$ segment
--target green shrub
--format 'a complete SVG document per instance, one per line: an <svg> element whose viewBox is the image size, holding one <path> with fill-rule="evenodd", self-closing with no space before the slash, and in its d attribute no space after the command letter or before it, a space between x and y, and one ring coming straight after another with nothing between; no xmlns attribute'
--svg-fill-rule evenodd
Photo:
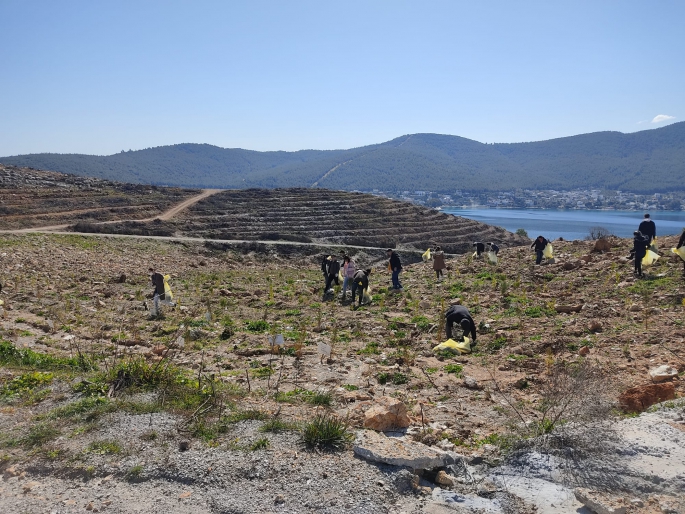
<svg viewBox="0 0 685 514"><path fill-rule="evenodd" d="M302 433L302 439L305 444L310 447L336 449L341 449L348 445L352 440L354 436L350 431L347 423L335 416L326 414L316 416L304 426Z"/></svg>
<svg viewBox="0 0 685 514"><path fill-rule="evenodd" d="M270 327L269 323L263 320L258 320L254 321L246 321L246 330L250 332L257 333L261 333L269 331Z"/></svg>
<svg viewBox="0 0 685 514"><path fill-rule="evenodd" d="M322 406L330 406L333 401L333 395L331 391L315 391L308 399L307 397L307 402L313 405Z"/></svg>
<svg viewBox="0 0 685 514"><path fill-rule="evenodd" d="M428 330L431 326L432 325L430 321L427 317L422 315L419 315L412 318L411 322L416 324L417 328L422 331L424 331Z"/></svg>

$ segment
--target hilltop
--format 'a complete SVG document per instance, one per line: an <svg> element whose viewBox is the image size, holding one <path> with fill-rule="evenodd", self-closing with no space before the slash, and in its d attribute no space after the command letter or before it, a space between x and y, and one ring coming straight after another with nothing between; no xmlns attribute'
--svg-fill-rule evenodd
<svg viewBox="0 0 685 514"><path fill-rule="evenodd" d="M406 135L387 142L348 150L282 152L260 152L241 149L227 149L205 144L181 144L120 153L108 156L95 156L76 154L40 154L0 157L0 163L44 169L126 182L191 187L236 188L255 188L321 187L333 189L369 191L375 189L387 191L420 190L443 191L488 191L522 189L575 189L602 188L647 193L684 189L685 179L685 121L661 128L626 134L618 132L599 132L537 142L505 144L486 144L456 136L432 134Z"/></svg>
<svg viewBox="0 0 685 514"><path fill-rule="evenodd" d="M136 185L0 165L0 208L3 214L0 230L39 231L62 231L163 237L217 241L258 242L291 242L298 252L317 253L326 248L337 252L348 246L378 249L389 247L424 251L430 246L441 245L448 253L463 253L472 250L473 241L495 242L502 246L526 244L528 239L496 227L408 203L366 194L322 189L251 189L227 191L186 189Z"/></svg>

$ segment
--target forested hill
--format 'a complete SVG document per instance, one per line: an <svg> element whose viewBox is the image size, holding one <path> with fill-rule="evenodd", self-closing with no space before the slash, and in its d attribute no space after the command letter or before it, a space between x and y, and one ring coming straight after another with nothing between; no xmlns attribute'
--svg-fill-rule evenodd
<svg viewBox="0 0 685 514"><path fill-rule="evenodd" d="M94 156L75 154L33 154L0 158L1 163L127 182L196 187L235 188L258 187L321 187L346 190L430 190L434 191L477 190L604 188L640 192L654 192L685 189L685 121L661 128L628 134L617 132L600 132L538 142L507 144L485 144L457 136L426 134L407 135L384 143L349 150L281 152L261 152L238 149L227 149L204 144L182 144L121 153L109 156Z"/></svg>

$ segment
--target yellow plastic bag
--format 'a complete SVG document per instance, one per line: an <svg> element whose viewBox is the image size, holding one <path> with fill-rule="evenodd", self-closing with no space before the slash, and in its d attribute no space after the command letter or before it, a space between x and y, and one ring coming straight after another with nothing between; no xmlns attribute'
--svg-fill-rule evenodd
<svg viewBox="0 0 685 514"><path fill-rule="evenodd" d="M498 260L497 256L495 253L495 252L490 251L486 253L489 261L494 264L497 264Z"/></svg>
<svg viewBox="0 0 685 514"><path fill-rule="evenodd" d="M477 258L478 254L476 250L472 255L472 258Z"/></svg>
<svg viewBox="0 0 685 514"><path fill-rule="evenodd" d="M548 243L543 250L543 256L547 259L552 259L554 258L553 253L553 249L552 244Z"/></svg>
<svg viewBox="0 0 685 514"><path fill-rule="evenodd" d="M345 281L344 280L344 278L342 274L342 270L339 270L338 276L338 280L341 282Z"/></svg>
<svg viewBox="0 0 685 514"><path fill-rule="evenodd" d="M685 261L685 246L678 248L673 248L671 249L672 253L673 253L677 255L683 260Z"/></svg>
<svg viewBox="0 0 685 514"><path fill-rule="evenodd" d="M657 240L656 235L653 239L651 244L649 248L652 252L657 253L658 251Z"/></svg>
<svg viewBox="0 0 685 514"><path fill-rule="evenodd" d="M465 354L471 353L470 339L465 336L461 342L457 342L452 339L448 339L448 340L434 347L432 351L437 351L444 350L451 351L456 353Z"/></svg>
<svg viewBox="0 0 685 514"><path fill-rule="evenodd" d="M167 281L171 278L170 275L166 275L165 274L164 279L165 300L170 301L174 300L173 299L173 294L170 287Z"/></svg>
<svg viewBox="0 0 685 514"><path fill-rule="evenodd" d="M362 303L371 303L372 299L371 298L371 291L370 284L365 290L364 288L362 299Z"/></svg>
<svg viewBox="0 0 685 514"><path fill-rule="evenodd" d="M424 262L425 262L431 259L431 252L430 247L427 251L422 254L422 258Z"/></svg>
<svg viewBox="0 0 685 514"><path fill-rule="evenodd" d="M645 255L642 260L642 265L645 266L649 266L653 264L658 260L660 256L656 253L648 249Z"/></svg>

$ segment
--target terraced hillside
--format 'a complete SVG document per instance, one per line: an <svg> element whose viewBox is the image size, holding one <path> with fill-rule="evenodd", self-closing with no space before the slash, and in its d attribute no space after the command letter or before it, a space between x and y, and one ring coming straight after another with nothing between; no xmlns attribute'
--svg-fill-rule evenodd
<svg viewBox="0 0 685 514"><path fill-rule="evenodd" d="M131 219L151 219L162 213L168 208L198 193L195 189L165 188L146 185L121 183L87 177L9 166L0 165L0 213L2 217L0 229L17 229L83 222L98 222Z"/></svg>
<svg viewBox="0 0 685 514"><path fill-rule="evenodd" d="M474 240L491 241L510 246L526 244L526 239L496 227L411 204L365 194L319 189L250 189L224 191L198 202L182 214L175 222L178 232L215 239L262 240L284 240L378 247L400 247L423 249L439 243L448 253L462 253L470 250Z"/></svg>

